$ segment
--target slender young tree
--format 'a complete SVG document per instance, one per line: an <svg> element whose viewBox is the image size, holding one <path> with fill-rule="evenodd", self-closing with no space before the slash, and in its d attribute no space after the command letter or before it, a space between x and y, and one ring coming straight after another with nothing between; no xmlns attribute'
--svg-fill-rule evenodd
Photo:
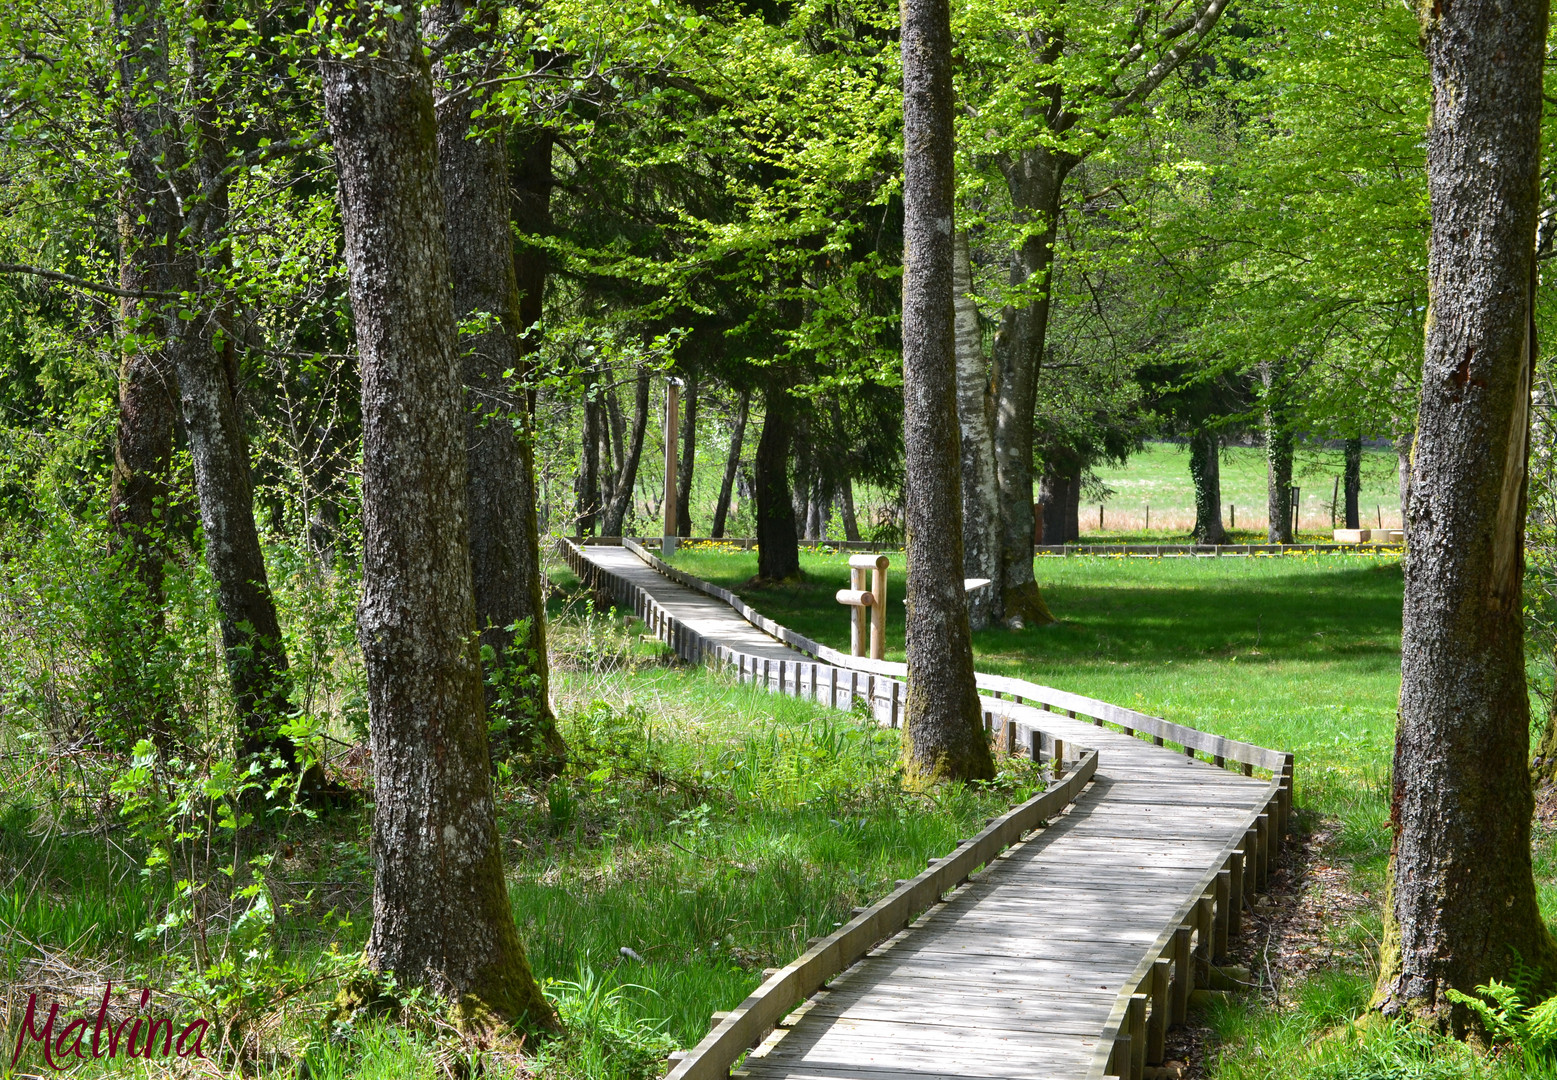
<svg viewBox="0 0 1557 1080"><path fill-rule="evenodd" d="M635 383L634 410L631 429L618 471L612 483L612 495L605 511L602 536L620 536L627 521L647 429L650 403L651 376L647 368L640 368ZM609 459L608 454L601 464L604 468Z"/></svg>
<svg viewBox="0 0 1557 1080"><path fill-rule="evenodd" d="M906 641L908 687L902 752L907 784L922 787L942 781L992 778L995 772L976 687L968 612L962 584L961 440L956 412L957 384L953 294L954 154L951 36L948 0L905 0L901 6L904 101L904 264L902 314L907 556Z"/></svg>
<svg viewBox="0 0 1557 1080"><path fill-rule="evenodd" d="M508 1019L555 1027L556 1019L531 974L510 907L503 873L489 773L489 749L469 553L464 407L429 67L418 31L418 10L341 4L321 11L328 47L321 65L327 119L336 156L349 285L360 359L363 434L362 511L363 584L358 626L367 675L374 782L374 917L367 952L371 964L409 986L423 986L450 999L461 1026L481 1030Z"/></svg>
<svg viewBox="0 0 1557 1080"><path fill-rule="evenodd" d="M715 538L723 538L736 475L738 470L750 404L750 389L742 389L740 396L730 448L722 480L710 535Z"/></svg>
<svg viewBox="0 0 1557 1080"><path fill-rule="evenodd" d="M513 246L507 157L501 131L482 131L474 115L482 102L475 89L495 48L497 5L444 0L423 10L423 27L426 40L444 43L434 76L444 89L437 106L438 152L445 205L461 207L445 219L457 319L476 321L480 328L459 342L466 401L466 440L469 469L470 545L476 615L486 662L488 717L505 725L496 745L539 773L555 773L567 756L550 701L545 607L537 522L529 407L524 395L509 384L507 374L523 367L521 336L524 331ZM517 666L529 676L519 685L496 686Z"/></svg>
<svg viewBox="0 0 1557 1080"><path fill-rule="evenodd" d="M692 534L691 507L691 492L695 461L697 431L699 378L693 370L686 377L686 388L683 395L680 437L680 459L677 476L677 527L678 535L689 538Z"/></svg>
<svg viewBox="0 0 1557 1080"><path fill-rule="evenodd" d="M1524 526L1534 360L1535 247L1541 155L1542 83L1548 12L1545 0L1467 0L1421 10L1433 95L1427 149L1430 207L1429 310L1414 457L1404 596L1401 697L1394 758L1391 818L1395 831L1376 1006L1387 1014L1423 1017L1460 1033L1470 1018L1446 994L1451 988L1466 993L1522 963L1549 986L1557 977L1557 949L1539 912L1529 847L1533 801L1529 772L1529 714L1523 618Z"/></svg>

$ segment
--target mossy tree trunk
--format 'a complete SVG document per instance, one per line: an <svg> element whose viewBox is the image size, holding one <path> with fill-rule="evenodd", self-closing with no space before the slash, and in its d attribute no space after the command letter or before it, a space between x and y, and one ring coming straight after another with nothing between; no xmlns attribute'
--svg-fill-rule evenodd
<svg viewBox="0 0 1557 1080"><path fill-rule="evenodd" d="M1533 802L1528 769L1529 727L1522 603L1525 511L1531 389L1535 352L1533 311L1544 57L1548 9L1542 0L1466 0L1436 8L1423 30L1434 92L1427 154L1431 220L1429 263L1430 302L1413 468L1403 615L1401 698L1394 757L1391 821L1395 827L1377 1005L1385 1014L1425 1018L1459 1033L1468 1025L1467 1011L1446 996L1510 974L1517 962L1536 970L1547 988L1557 982L1557 951L1539 912L1529 847Z"/></svg>
<svg viewBox="0 0 1557 1080"><path fill-rule="evenodd" d="M902 323L907 557L906 638L908 689L903 739L905 783L919 788L943 781L993 778L994 768L975 683L968 610L962 586L961 438L956 410L957 386L953 289L953 95L950 20L947 0L904 0L902 7L902 50L904 93L904 262Z"/></svg>
<svg viewBox="0 0 1557 1080"><path fill-rule="evenodd" d="M362 502L363 583L358 625L367 678L375 798L373 923L366 952L375 969L394 973L403 987L425 987L452 1000L460 1026L489 1030L501 1019L555 1027L556 1018L531 974L509 903L498 842L470 560L465 412L438 158L432 86L415 7L396 13L340 5L320 10L352 52L327 55L321 62L327 120L337 162L345 257L360 361L363 429Z"/></svg>

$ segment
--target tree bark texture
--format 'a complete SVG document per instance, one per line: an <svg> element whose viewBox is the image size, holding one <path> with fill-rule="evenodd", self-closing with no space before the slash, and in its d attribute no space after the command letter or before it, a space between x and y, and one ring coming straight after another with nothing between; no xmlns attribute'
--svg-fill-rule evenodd
<svg viewBox="0 0 1557 1080"><path fill-rule="evenodd" d="M482 101L468 88L482 77L481 65L496 43L496 6L471 7L462 0L444 0L423 10L425 39L446 43L433 77L445 89L437 108L437 146L444 205L460 208L445 218L456 319L480 327L459 340L465 403L470 549L476 618L482 647L491 650L492 662L485 665L488 722L503 729L495 744L543 774L556 773L567 755L550 702L546 618L536 508L531 419L526 399L504 377L524 367L522 318L513 241L507 157L500 133L480 132L474 114Z"/></svg>
<svg viewBox="0 0 1557 1080"><path fill-rule="evenodd" d="M621 536L630 510L647 427L650 401L651 377L647 368L639 370L635 384L634 411L631 429L618 473L612 483L612 495L605 514L602 536Z"/></svg>
<svg viewBox="0 0 1557 1080"><path fill-rule="evenodd" d="M556 1026L555 1017L531 975L507 896L489 776L489 745L469 553L464 406L430 78L414 6L401 19L363 9L332 8L327 13L348 40L360 43L365 61L330 54L321 63L326 116L337 160L344 246L360 361L363 441L362 491L363 585L358 618L368 686L375 797L373 924L366 953L377 970L393 972L404 986L423 986L452 1000L461 1026L485 1029L499 1018Z"/></svg>
<svg viewBox="0 0 1557 1080"><path fill-rule="evenodd" d="M992 584L970 594L967 605L971 629L981 630L1003 617L999 486L996 475L993 429L994 400L983 352L979 312L974 298L969 243L966 233L959 230L955 237L953 292L955 311L956 391L961 443L961 463L964 576L989 579Z"/></svg>
<svg viewBox="0 0 1557 1080"><path fill-rule="evenodd" d="M784 386L776 381L769 384L764 397L764 421L755 458L756 518L759 565L757 577L765 581L779 581L800 577L799 554L795 521L787 474L793 420L792 415L793 405Z"/></svg>
<svg viewBox="0 0 1557 1080"><path fill-rule="evenodd" d="M1063 184L1075 160L1044 147L1035 147L1003 165L1014 205L1026 216L1040 223L1040 230L1023 241L1014 258L1010 281L1034 290L1035 296L1026 304L1009 306L1003 311L994 349L995 396L994 447L1001 514L1001 592L1005 618L1021 625L1044 625L1054 621L1033 577L1033 430L1037 385L1050 311L1049 291Z"/></svg>
<svg viewBox="0 0 1557 1080"><path fill-rule="evenodd" d="M1405 429L1397 435L1394 441L1397 454L1398 485L1401 511L1402 529L1408 529L1412 489L1411 489L1412 459L1415 429Z"/></svg>
<svg viewBox="0 0 1557 1080"><path fill-rule="evenodd" d="M710 533L710 537L723 538L737 471L739 466L746 425L749 417L750 391L742 389L729 451Z"/></svg>
<svg viewBox="0 0 1557 1080"><path fill-rule="evenodd" d="M1385 1013L1429 1018L1458 1032L1467 1024L1466 1010L1446 999L1450 987L1468 994L1494 976L1508 979L1517 960L1537 972L1547 992L1557 977L1557 951L1538 911L1530 851L1529 723L1522 607L1524 520L1535 343L1533 314L1544 47L1549 9L1539 0L1468 0L1434 8L1424 28L1433 94L1427 150L1430 205L1429 310L1412 478L1402 636L1402 687L1394 757L1391 817L1395 832L1377 1004Z"/></svg>
<svg viewBox="0 0 1557 1080"><path fill-rule="evenodd" d="M1264 411L1263 422L1267 456L1267 543L1288 544L1293 542L1291 505L1294 438L1286 419L1286 364L1282 361L1272 361L1262 365L1262 379L1264 383Z"/></svg>
<svg viewBox="0 0 1557 1080"><path fill-rule="evenodd" d="M1201 544L1220 544L1228 542L1220 516L1220 483L1219 478L1220 438L1216 434L1199 430L1191 437L1189 466L1194 490L1196 517L1193 533L1194 542Z"/></svg>
<svg viewBox="0 0 1557 1080"><path fill-rule="evenodd" d="M164 352L166 327L158 300L125 298L120 300L120 330L123 340L118 379L118 406L107 517L110 551L133 577L147 613L151 638L160 640L165 623L163 516L166 508L177 394L174 372ZM117 66L119 102L116 110L128 176L119 213L121 289L161 293L168 287L168 263L178 209L158 167L163 142L154 89L166 78L165 30L156 0L114 0L113 17L120 44ZM137 701L135 710L155 737L163 738L174 706L170 692L153 701ZM113 733L132 742L146 733L139 718L126 718L131 730ZM125 688L125 698L142 697L143 687Z"/></svg>
<svg viewBox="0 0 1557 1080"><path fill-rule="evenodd" d="M855 510L851 478L845 476L840 482L839 491L840 512L845 532L845 540L852 542L858 542L861 538Z"/></svg>
<svg viewBox="0 0 1557 1080"><path fill-rule="evenodd" d="M695 461L698 403L698 376L690 372L686 378L686 388L683 396L682 411L680 458L677 473L677 536L688 537L692 536L691 521L691 492Z"/></svg>
<svg viewBox="0 0 1557 1080"><path fill-rule="evenodd" d="M1359 506L1360 492L1362 445L1360 437L1345 440L1344 457L1344 473L1343 480L1345 528L1352 529L1360 529L1360 510Z"/></svg>
<svg viewBox="0 0 1557 1080"><path fill-rule="evenodd" d="M903 364L907 589L905 630L908 685L903 741L905 783L921 788L943 781L993 778L994 766L975 681L968 609L963 587L961 441L956 406L958 392L954 300L954 256L953 97L950 20L948 0L904 0L901 8L904 97L904 191Z"/></svg>

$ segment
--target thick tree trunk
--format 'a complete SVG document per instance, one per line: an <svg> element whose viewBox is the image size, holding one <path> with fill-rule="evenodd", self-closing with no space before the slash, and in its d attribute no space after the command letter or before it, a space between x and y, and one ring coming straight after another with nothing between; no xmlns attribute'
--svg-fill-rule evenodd
<svg viewBox="0 0 1557 1080"><path fill-rule="evenodd" d="M682 411L680 459L677 472L677 532L679 536L688 537L692 536L691 505L691 495L696 449L698 401L698 378L695 372L686 376L686 386L682 402Z"/></svg>
<svg viewBox="0 0 1557 1080"><path fill-rule="evenodd" d="M1362 446L1360 437L1345 440L1343 491L1344 491L1345 527L1349 529L1360 529L1360 511L1359 507Z"/></svg>
<svg viewBox="0 0 1557 1080"><path fill-rule="evenodd" d="M995 408L987 366L983 354L979 312L972 295L973 285L967 233L958 230L955 238L953 294L955 313L957 408L961 438L961 462L964 576L989 579L991 584L968 595L968 610L971 629L980 630L1003 618L1000 516L1000 495L996 474L992 419Z"/></svg>
<svg viewBox="0 0 1557 1080"><path fill-rule="evenodd" d="M729 451L710 533L713 538L723 538L737 471L739 466L746 425L749 413L750 391L742 389Z"/></svg>
<svg viewBox="0 0 1557 1080"><path fill-rule="evenodd" d="M1036 147L1003 164L1010 195L1023 216L1040 227L1020 245L1012 267L1011 282L1039 290L1036 298L1026 306L1005 308L994 346L995 397L994 447L1001 513L1001 591L1005 617L1015 625L1043 625L1054 621L1033 577L1033 428L1037 386L1050 310L1049 288L1064 180L1075 161L1043 147Z"/></svg>
<svg viewBox="0 0 1557 1080"><path fill-rule="evenodd" d="M755 459L756 516L759 565L757 577L764 581L782 581L800 576L799 550L787 471L792 431L792 405L785 387L776 381L769 384L764 397L764 420Z"/></svg>
<svg viewBox="0 0 1557 1080"><path fill-rule="evenodd" d="M1533 302L1547 4L1538 0L1469 0L1435 9L1424 35L1434 93L1427 154L1431 218L1429 261L1430 302L1414 459L1403 614L1402 687L1394 757L1391 820L1395 828L1377 1004L1385 1013L1430 1017L1458 1032L1468 1023L1467 1011L1446 999L1450 987L1468 993L1494 977L1509 978L1518 962L1549 990L1557 974L1557 950L1541 918L1532 874L1528 696L1522 604L1523 545L1531 391L1535 354Z"/></svg>
<svg viewBox="0 0 1557 1080"><path fill-rule="evenodd" d="M165 626L164 564L168 555L163 535L177 396L174 370L165 354L166 328L161 301L125 298L120 300L120 331L124 338L118 378L118 406L107 517L110 552L133 578L149 623L147 639L159 642ZM162 156L162 137L155 104L156 88L167 79L161 11L156 1L114 0L113 19L122 43L117 65L119 102L116 111L128 174L120 214L120 286L126 290L162 292L170 288L169 247L176 232L177 207L157 165ZM96 734L131 744L146 733L164 741L174 707L170 686L152 700L145 700L144 685L125 686L122 697L134 706L134 715L124 714L124 730Z"/></svg>
<svg viewBox="0 0 1557 1080"><path fill-rule="evenodd" d="M961 438L958 425L953 262L954 182L953 88L949 8L947 0L904 0L901 10L904 101L904 265L902 309L907 589L905 627L908 685L903 741L904 782L923 788L942 781L993 778L994 766L976 687L967 603L962 586L964 559L962 535Z"/></svg>
<svg viewBox="0 0 1557 1080"><path fill-rule="evenodd" d="M1219 450L1220 438L1212 432L1198 431L1192 437L1190 443L1190 470L1194 490L1196 517L1193 533L1194 542L1201 544L1221 544L1227 541L1220 514Z"/></svg>
<svg viewBox="0 0 1557 1080"><path fill-rule="evenodd" d="M1079 541L1079 510L1081 490L1081 477L1078 471L1067 479L1064 521L1064 543L1074 543Z"/></svg>
<svg viewBox="0 0 1557 1080"><path fill-rule="evenodd" d="M831 511L831 496L824 479L820 474L813 474L810 484L806 506L806 540L819 542L827 539L826 530Z"/></svg>
<svg viewBox="0 0 1557 1080"><path fill-rule="evenodd" d="M1198 433L1191 441L1191 458L1190 465L1196 505L1196 520L1194 528L1194 537L1197 543L1218 544L1228 542L1220 514L1220 436L1208 433Z"/></svg>
<svg viewBox="0 0 1557 1080"><path fill-rule="evenodd" d="M452 999L459 1025L483 1030L502 1018L556 1026L556 1018L530 973L506 893L489 774L489 750L469 551L465 417L437 153L431 82L414 8L397 16L342 8L327 12L372 62L329 56L321 62L327 119L337 161L345 253L360 361L363 441L362 490L363 580L358 626L367 677L375 801L372 849L375 857L374 916L366 954L376 969L394 973L402 987L420 986Z"/></svg>
<svg viewBox="0 0 1557 1080"><path fill-rule="evenodd" d="M504 376L526 366L520 340L524 332L513 249L507 156L500 135L477 133L473 114L480 103L468 89L495 40L496 6L478 8L473 19L465 0L447 0L423 10L425 39L446 43L435 77L445 90L437 110L440 174L445 205L461 208L445 221L456 320L482 320L482 330L460 340L462 376L465 387L470 547L476 616L483 652L489 724L502 732L494 743L503 753L517 755L530 771L553 775L565 761L566 747L558 731L550 699L545 606L536 514L531 421L527 401Z"/></svg>
<svg viewBox="0 0 1557 1080"><path fill-rule="evenodd" d="M620 536L627 520L637 480L637 474L647 428L651 387L649 371L645 368L639 371L635 386L634 412L631 430L619 471L612 484L612 497L606 512L602 534L608 536Z"/></svg>

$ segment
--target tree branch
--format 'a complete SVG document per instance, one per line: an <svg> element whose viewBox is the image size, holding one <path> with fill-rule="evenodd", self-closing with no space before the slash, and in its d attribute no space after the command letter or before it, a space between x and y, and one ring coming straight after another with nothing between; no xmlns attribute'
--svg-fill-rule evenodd
<svg viewBox="0 0 1557 1080"><path fill-rule="evenodd" d="M139 299L177 299L179 294L172 293L138 290L129 290L94 282L72 275L37 267L20 264L0 263L0 273L35 276L85 290L124 298Z"/></svg>
<svg viewBox="0 0 1557 1080"><path fill-rule="evenodd" d="M1111 112L1113 117L1119 117L1150 94L1189 56L1211 32L1230 0L1208 0L1198 13L1166 28L1158 37L1158 42L1163 43L1188 34L1189 36L1162 55L1135 86L1117 99Z"/></svg>

